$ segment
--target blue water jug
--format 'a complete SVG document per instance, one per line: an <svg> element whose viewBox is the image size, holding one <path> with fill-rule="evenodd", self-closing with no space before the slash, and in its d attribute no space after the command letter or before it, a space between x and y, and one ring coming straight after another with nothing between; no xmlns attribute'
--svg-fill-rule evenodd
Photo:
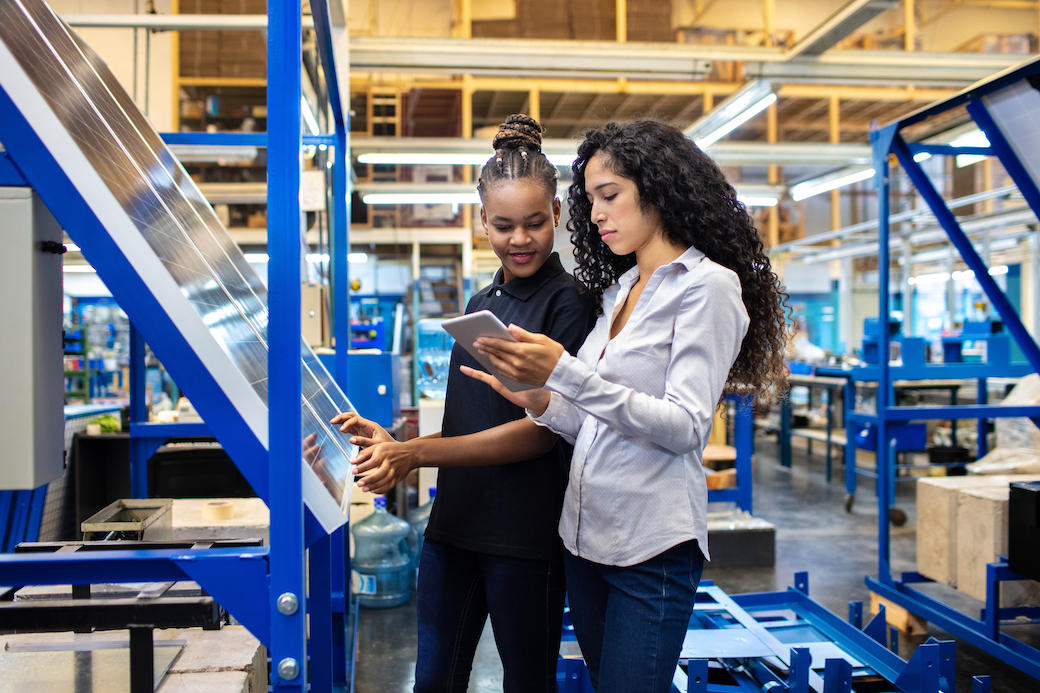
<svg viewBox="0 0 1040 693"><path fill-rule="evenodd" d="M417 578L425 531L428 525L436 494L436 488L432 486L429 490L429 502L411 511L408 516L408 522L411 527L408 539L408 544L413 558L412 583L414 589L417 585Z"/></svg>
<svg viewBox="0 0 1040 693"><path fill-rule="evenodd" d="M408 523L386 512L386 497L377 497L374 502L375 512L352 527L355 543L355 554L351 563L353 592L359 596L359 604L364 607L375 608L388 608L406 603L410 598L411 559L408 554L406 541L410 528Z"/></svg>

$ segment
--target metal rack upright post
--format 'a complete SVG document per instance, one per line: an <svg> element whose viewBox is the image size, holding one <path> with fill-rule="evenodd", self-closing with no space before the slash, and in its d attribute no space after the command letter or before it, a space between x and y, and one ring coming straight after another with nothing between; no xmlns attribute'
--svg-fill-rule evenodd
<svg viewBox="0 0 1040 693"><path fill-rule="evenodd" d="M925 364L922 345L904 342L903 365L889 364L887 345L881 343L879 364L850 372L850 387L858 380L877 380L877 415L851 412L846 420L854 421L876 424L879 522L878 578L865 578L870 590L1040 680L1040 651L999 630L1002 623L1040 623L1040 609L1000 609L999 582L1026 579L1008 572L1005 562L988 566L988 600L981 619L974 619L911 586L929 580L915 572L891 575L888 511L894 491L895 468L892 429L914 420L968 418L1029 417L1040 426L1040 406L1003 406L980 403L974 405L922 407L892 406L894 379L974 378L985 393L985 378L1040 372L1040 350L1007 297L999 288L963 228L914 157L921 154L938 155L980 154L997 157L1035 214L1040 212L1040 129L1033 118L1040 110L1040 60L1032 60L976 85L947 100L912 113L871 133L879 218L879 323L892 314L889 291L890 235L890 157L894 155L981 286L1007 328L1029 361L1024 364L1011 364L1006 339L993 341L986 364ZM991 146L971 148L907 143L900 131L963 105L987 138ZM850 437L846 458L846 477L855 480L855 450Z"/></svg>

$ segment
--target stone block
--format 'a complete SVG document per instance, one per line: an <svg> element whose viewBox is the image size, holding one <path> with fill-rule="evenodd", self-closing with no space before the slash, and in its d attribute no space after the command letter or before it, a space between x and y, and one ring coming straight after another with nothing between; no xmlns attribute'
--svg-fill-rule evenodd
<svg viewBox="0 0 1040 693"><path fill-rule="evenodd" d="M1016 475L1012 476L979 476L924 478L917 480L917 571L930 579L957 587L958 580L957 569L958 530L957 517L957 493L964 489L1008 486L1013 481L1025 481L1039 478L1034 475Z"/></svg>
<svg viewBox="0 0 1040 693"><path fill-rule="evenodd" d="M986 573L988 564L997 561L999 556L1006 555L1008 550L1009 504L1010 488L1006 486L961 490L957 495L957 577L959 590L981 601L986 601L987 595ZM1000 607L1020 607L1040 605L1040 584L1032 581L1001 582Z"/></svg>

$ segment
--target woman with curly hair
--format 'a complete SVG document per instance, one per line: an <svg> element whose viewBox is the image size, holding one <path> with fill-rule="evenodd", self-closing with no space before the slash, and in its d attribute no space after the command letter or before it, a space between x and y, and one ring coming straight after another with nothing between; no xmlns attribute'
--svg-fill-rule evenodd
<svg viewBox="0 0 1040 693"><path fill-rule="evenodd" d="M513 394L489 374L469 368L462 370L526 409L530 418L576 446L560 524L571 612L579 644L598 692L669 691L707 552L706 489L701 459L718 401L730 391L769 397L785 384L783 356L786 337L784 296L750 216L715 163L677 128L650 120L591 130L579 146L569 198L577 276L599 300L599 320L576 357L550 338L510 325L515 342L482 337L476 344L508 378L543 388Z"/></svg>

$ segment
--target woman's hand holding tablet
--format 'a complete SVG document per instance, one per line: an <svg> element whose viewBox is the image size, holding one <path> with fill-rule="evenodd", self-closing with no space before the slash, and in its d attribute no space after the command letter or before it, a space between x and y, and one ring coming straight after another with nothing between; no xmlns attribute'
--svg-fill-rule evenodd
<svg viewBox="0 0 1040 693"><path fill-rule="evenodd" d="M526 384L512 380L501 374L487 354L482 352L474 345L477 340L486 337L515 342L516 340L510 333L507 327L491 311L483 310L446 320L441 324L447 332L491 374L497 378L510 392L519 392L536 388L541 385Z"/></svg>

